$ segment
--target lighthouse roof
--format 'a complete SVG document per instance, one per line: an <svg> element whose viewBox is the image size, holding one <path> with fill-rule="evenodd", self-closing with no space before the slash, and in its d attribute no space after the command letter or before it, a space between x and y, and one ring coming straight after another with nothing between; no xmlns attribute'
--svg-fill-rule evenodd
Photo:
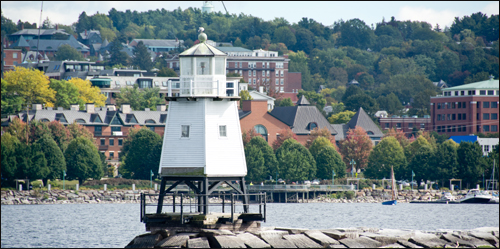
<svg viewBox="0 0 500 249"><path fill-rule="evenodd" d="M201 33L199 37L200 43L193 46L180 54L178 55L181 57L186 57L190 56L203 57L224 56L228 56L226 54L215 47L208 44L206 42L207 39L206 34L202 33ZM200 28L202 32L204 28Z"/></svg>

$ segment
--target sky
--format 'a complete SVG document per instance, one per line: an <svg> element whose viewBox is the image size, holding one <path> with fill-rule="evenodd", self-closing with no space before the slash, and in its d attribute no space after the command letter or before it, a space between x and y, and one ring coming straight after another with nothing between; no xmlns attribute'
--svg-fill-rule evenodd
<svg viewBox="0 0 500 249"><path fill-rule="evenodd" d="M212 4L216 12L225 12L223 2L229 14L244 14L262 18L266 22L278 17L283 17L291 23L298 23L304 16L328 26L341 19L345 21L355 18L362 20L369 26L381 22L383 17L387 22L393 15L397 20L426 21L434 27L437 23L442 28L451 26L456 16L461 17L479 12L485 13L489 16L493 14L499 14L499 1L450 1L380 2L370 2L350 1L345 2L333 1L293 1L287 2L279 1L275 2L271 1L213 1ZM53 24L58 23L66 25L70 25L78 20L78 16L84 11L89 15L97 13L107 13L113 7L119 11L131 10L141 12L163 8L170 11L179 8L183 10L189 7L202 9L203 1L118 1L43 1L43 7L42 20L49 18ZM41 1L2 1L1 6L3 15L16 23L20 19L24 21L40 23L40 15Z"/></svg>

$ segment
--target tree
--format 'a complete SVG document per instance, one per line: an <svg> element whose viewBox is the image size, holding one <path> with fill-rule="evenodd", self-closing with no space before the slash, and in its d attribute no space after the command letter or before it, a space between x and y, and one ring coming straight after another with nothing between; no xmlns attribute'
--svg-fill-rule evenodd
<svg viewBox="0 0 500 249"><path fill-rule="evenodd" d="M302 88L307 91L313 91L314 89L312 85L311 84L311 75L309 70L308 61L307 55L302 51L298 51L297 53L292 52L288 53L290 61L289 66L289 72L301 72L302 78Z"/></svg>
<svg viewBox="0 0 500 249"><path fill-rule="evenodd" d="M70 142L64 154L66 160L67 174L67 179L71 180L75 179L79 179L79 183L81 186L86 179L92 178L96 180L100 180L104 173L100 159L99 153L94 143L90 140L84 137L77 137Z"/></svg>
<svg viewBox="0 0 500 249"><path fill-rule="evenodd" d="M412 153L411 161L409 161L408 168L401 168L397 171L400 178L409 179L413 171L417 177L425 181L428 180L436 180L436 168L432 164L433 155L433 151L427 146L422 147L413 154Z"/></svg>
<svg viewBox="0 0 500 249"><path fill-rule="evenodd" d="M322 179L329 179L332 175L332 171L334 171L335 175L340 178L345 177L345 172L346 166L341 157L339 153L332 147L328 146L322 148L315 159L317 167L317 178Z"/></svg>
<svg viewBox="0 0 500 249"><path fill-rule="evenodd" d="M309 91L299 90L299 92L297 95L298 98L300 98L303 94L309 102L313 105L317 105L316 106L319 110L323 110L324 106L326 105L326 101L323 96L322 94L319 94L313 91Z"/></svg>
<svg viewBox="0 0 500 249"><path fill-rule="evenodd" d="M328 82L327 86L331 88L335 88L341 86L345 86L348 82L348 77L347 73L343 68L337 67L331 67L328 73Z"/></svg>
<svg viewBox="0 0 500 249"><path fill-rule="evenodd" d="M382 95L377 98L377 102L379 106L382 110L386 110L389 114L393 114L397 115L401 113L404 107L399 100L395 94L391 92L390 94L386 96L382 96Z"/></svg>
<svg viewBox="0 0 500 249"><path fill-rule="evenodd" d="M68 44L64 44L60 46L59 46L55 55L55 60L59 61L70 60L83 61L84 59L82 53L80 52L76 49L72 47Z"/></svg>
<svg viewBox="0 0 500 249"><path fill-rule="evenodd" d="M248 100L253 100L253 99L247 90L244 90L240 91L240 98L241 96L240 103L240 108L243 108L243 101Z"/></svg>
<svg viewBox="0 0 500 249"><path fill-rule="evenodd" d="M53 102L55 97L55 91L50 88L49 84L50 82L47 76L42 72L36 69L20 67L14 67L13 71L4 72L4 77L2 84L7 81L7 85L5 91L9 94L15 94L21 98L25 104L35 104L33 103L44 104L49 107L53 106Z"/></svg>
<svg viewBox="0 0 500 249"><path fill-rule="evenodd" d="M373 32L370 27L365 24L365 22L356 18L348 21L341 25L340 29L341 35L338 41L340 45L347 46L351 46L362 49L366 49L370 47L374 41L375 37Z"/></svg>
<svg viewBox="0 0 500 249"><path fill-rule="evenodd" d="M251 140L253 138L257 136L263 137L258 133L256 132L254 128L252 128L247 131L243 131L242 136L242 140L245 147Z"/></svg>
<svg viewBox="0 0 500 249"><path fill-rule="evenodd" d="M18 112L22 110L24 102L23 98L19 96L16 92L11 91L7 90L10 88L9 83L2 78L1 81L1 111L2 115L13 114Z"/></svg>
<svg viewBox="0 0 500 249"><path fill-rule="evenodd" d="M52 79L50 81L50 88L56 92L55 97L55 101L54 106L58 107L62 107L69 110L71 104L79 104L79 106L83 106L85 103L80 97L79 93L79 89L74 84L67 82L69 81Z"/></svg>
<svg viewBox="0 0 500 249"><path fill-rule="evenodd" d="M134 53L133 51L134 56L132 62L133 66L138 66L140 69L150 71L153 67L153 63L151 59L151 56L147 48L143 43L141 40L134 49Z"/></svg>
<svg viewBox="0 0 500 249"><path fill-rule="evenodd" d="M121 65L126 65L130 64L128 62L130 58L126 52L121 51L122 47L123 47L121 43L117 38L116 40L111 43L110 52L110 59L109 64L112 65L123 64Z"/></svg>
<svg viewBox="0 0 500 249"><path fill-rule="evenodd" d="M368 158L373 147L373 144L370 138L362 127L356 125L355 129L350 129L347 133L346 139L342 140L339 145L340 149L340 153L344 156L343 159L346 165L350 163L353 159L356 163L356 169L365 169L368 162Z"/></svg>
<svg viewBox="0 0 500 249"><path fill-rule="evenodd" d="M398 142L402 148L406 148L411 142L406 136L404 132L400 129L398 129L390 128L387 133L384 134L384 138L390 136L395 138Z"/></svg>
<svg viewBox="0 0 500 249"><path fill-rule="evenodd" d="M247 165L248 171L246 178L251 181L264 181L269 175L273 176L277 169L277 164L276 157L273 150L265 140L261 136L256 136L251 139L249 143L245 147L245 156L247 161Z"/></svg>
<svg viewBox="0 0 500 249"><path fill-rule="evenodd" d="M164 102L159 96L159 88L146 88L143 90L139 89L135 84L133 88L121 88L119 93L116 98L116 103L119 107L124 103L129 103L133 110L144 110L145 108L149 108L152 110L156 110L156 106Z"/></svg>
<svg viewBox="0 0 500 249"><path fill-rule="evenodd" d="M327 138L335 147L335 139L333 135L332 137L330 130L326 127L324 127L320 129L317 127L313 129L308 136L308 140L305 146L308 148L313 144L311 143L319 137L323 137Z"/></svg>
<svg viewBox="0 0 500 249"><path fill-rule="evenodd" d="M158 166L160 161L162 141L161 137L154 132L146 128L142 128L131 134L130 133L125 142L129 148L124 153L122 162L122 166L126 171L130 173L130 177L134 179L141 179L148 180L150 177L150 171L157 172Z"/></svg>
<svg viewBox="0 0 500 249"><path fill-rule="evenodd" d="M20 143L20 141L14 136L7 132L1 136L1 165L2 187L9 186L14 186L14 180L16 177L17 168L16 154L16 150Z"/></svg>
<svg viewBox="0 0 500 249"><path fill-rule="evenodd" d="M406 158L404 154L404 150L395 138L391 136L383 138L373 149L368 159L368 163L367 167L365 171L365 176L371 178L375 178L380 179L385 178L389 178L391 173L390 172L391 166L393 166L395 172L399 172L399 168L405 168L407 164Z"/></svg>
<svg viewBox="0 0 500 249"><path fill-rule="evenodd" d="M454 179L457 175L457 171L458 163L457 159L458 157L457 150L459 145L452 140L447 141L438 145L438 147L435 151L433 157L432 165L434 169L434 175L435 179L441 180L443 186L448 179Z"/></svg>
<svg viewBox="0 0 500 249"><path fill-rule="evenodd" d="M177 73L174 70L170 68L164 67L162 67L158 73L157 76L160 77L178 77Z"/></svg>
<svg viewBox="0 0 500 249"><path fill-rule="evenodd" d="M336 146L333 145L331 141L324 137L317 137L312 143L310 147L309 146L309 150L312 156L316 159L319 154L319 153L324 147L328 146L333 148L336 149Z"/></svg>
<svg viewBox="0 0 500 249"><path fill-rule="evenodd" d="M426 138L422 136L418 136L416 140L410 143L409 146L406 147L405 152L407 159L408 162L411 162L413 160L413 156L425 147L427 149L431 152L433 152L433 150L430 143L428 142Z"/></svg>
<svg viewBox="0 0 500 249"><path fill-rule="evenodd" d="M67 82L69 82L77 87L78 89L80 101L77 102L80 103L80 109L83 109L85 103L95 103L95 106L99 107L100 106L105 106L106 96L102 94L101 95L101 91L99 87L93 86L89 80L85 80L78 78L72 78Z"/></svg>
<svg viewBox="0 0 500 249"><path fill-rule="evenodd" d="M295 35L290 29L290 28L286 26L282 26L278 28L274 31L273 43L283 43L287 46L285 47L293 47L296 43L297 41Z"/></svg>
<svg viewBox="0 0 500 249"><path fill-rule="evenodd" d="M71 136L68 129L59 121L54 120L48 123L47 126L50 129L52 137L62 152L64 152L71 139Z"/></svg>
<svg viewBox="0 0 500 249"><path fill-rule="evenodd" d="M81 125L75 122L72 123L66 127L70 136L71 139L74 139L79 137L83 137L91 141L93 141L94 140L93 135L88 129Z"/></svg>
<svg viewBox="0 0 500 249"><path fill-rule="evenodd" d="M276 157L278 164L278 168L279 176L289 181L301 181L314 178L316 175L316 163L314 159L308 150L302 145L293 139L286 139L280 147L276 152Z"/></svg>
<svg viewBox="0 0 500 249"><path fill-rule="evenodd" d="M458 160L458 165L457 169L458 171L457 176L465 182L463 184L472 185L477 183L484 169L485 163L482 151L480 146L477 142L473 143L469 142L461 142L457 150Z"/></svg>
<svg viewBox="0 0 500 249"><path fill-rule="evenodd" d="M276 151L282 145L284 141L289 139L291 138L297 141L298 139L294 132L287 126L279 131L279 135L273 143L272 146L273 150Z"/></svg>
<svg viewBox="0 0 500 249"><path fill-rule="evenodd" d="M53 180L60 177L63 173L63 170L66 170L66 164L64 156L61 150L57 145L53 138L49 134L45 134L42 138L37 141L36 144L39 144L42 151L47 162L47 166L49 170L48 174L42 179L44 186L47 186L47 179Z"/></svg>
<svg viewBox="0 0 500 249"><path fill-rule="evenodd" d="M275 105L279 107L281 107L294 106L293 101L292 103L291 98L285 98L281 99L278 99L275 101Z"/></svg>
<svg viewBox="0 0 500 249"><path fill-rule="evenodd" d="M379 110L378 104L375 99L372 98L368 95L364 93L360 94L359 94L348 97L346 101L344 102L346 111L347 110L356 112L360 109L358 108L363 108L366 112L367 114L371 115L375 114L375 112Z"/></svg>
<svg viewBox="0 0 500 249"><path fill-rule="evenodd" d="M346 111L340 112L336 114L331 115L328 119L328 121L332 124L344 124L349 122L356 113L356 112L351 111L347 110Z"/></svg>

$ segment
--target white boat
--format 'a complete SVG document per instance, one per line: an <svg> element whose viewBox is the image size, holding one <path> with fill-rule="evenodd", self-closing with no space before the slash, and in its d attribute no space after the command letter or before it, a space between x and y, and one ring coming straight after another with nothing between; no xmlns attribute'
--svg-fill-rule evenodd
<svg viewBox="0 0 500 249"><path fill-rule="evenodd" d="M445 192L441 193L443 194L441 198L437 201L441 202L445 202L456 201L456 197L454 196L449 192Z"/></svg>
<svg viewBox="0 0 500 249"><path fill-rule="evenodd" d="M465 197L460 200L460 203L487 203L492 199L492 195L478 189L470 189L466 195Z"/></svg>

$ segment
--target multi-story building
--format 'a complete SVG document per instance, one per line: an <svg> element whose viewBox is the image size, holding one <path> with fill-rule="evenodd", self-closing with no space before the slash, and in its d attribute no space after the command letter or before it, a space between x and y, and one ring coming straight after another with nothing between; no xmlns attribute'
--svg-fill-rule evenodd
<svg viewBox="0 0 500 249"><path fill-rule="evenodd" d="M2 58L1 56L2 64L2 76L4 71L10 71L14 69L14 66L19 66L22 62L22 50L20 49L2 49Z"/></svg>
<svg viewBox="0 0 500 249"><path fill-rule="evenodd" d="M451 136L467 135L477 133L497 133L499 124L498 117L499 111L498 107L499 101L499 81L490 77L489 80L478 82L442 89L443 94L435 97L431 97L430 103L431 115L431 123L432 129L440 134L447 134Z"/></svg>
<svg viewBox="0 0 500 249"><path fill-rule="evenodd" d="M148 108L142 111L132 111L129 104L122 104L121 109L116 109L115 105L107 105L104 107L97 107L89 103L86 107L84 111L80 111L78 104L71 105L70 110L65 110L61 107L57 108L50 108L52 107L43 108L41 104L34 104L29 112L29 122L36 120L43 122L59 121L64 125L75 123L82 125L92 133L99 150L105 154L108 162L117 165L122 147L124 141L128 135L131 128L138 126L145 126L159 135L163 137L167 112L166 111L166 105L161 105L157 106L157 110L153 111ZM27 121L26 110L16 115L10 115L6 121L2 123L2 130L6 128L14 118L19 118L25 122Z"/></svg>
<svg viewBox="0 0 500 249"><path fill-rule="evenodd" d="M24 63L19 66L35 68L43 72L51 79L64 80L68 80L72 78L76 78L87 79L87 77L91 77L99 75L100 71L104 70L104 66L96 65L96 62L82 61L44 61L37 63Z"/></svg>
<svg viewBox="0 0 500 249"><path fill-rule="evenodd" d="M145 46L151 51L155 53L169 52L170 51L180 48L184 47L183 46L184 41L183 40L173 39L134 39L129 45L133 47L136 47L141 40Z"/></svg>
<svg viewBox="0 0 500 249"><path fill-rule="evenodd" d="M395 115L391 117L379 117L379 121L381 128L386 130L392 128L403 131L408 137L411 137L412 133L415 128L419 130L426 131L431 131L431 120L430 115L425 115L422 117L414 116L408 117L406 114L401 117Z"/></svg>

